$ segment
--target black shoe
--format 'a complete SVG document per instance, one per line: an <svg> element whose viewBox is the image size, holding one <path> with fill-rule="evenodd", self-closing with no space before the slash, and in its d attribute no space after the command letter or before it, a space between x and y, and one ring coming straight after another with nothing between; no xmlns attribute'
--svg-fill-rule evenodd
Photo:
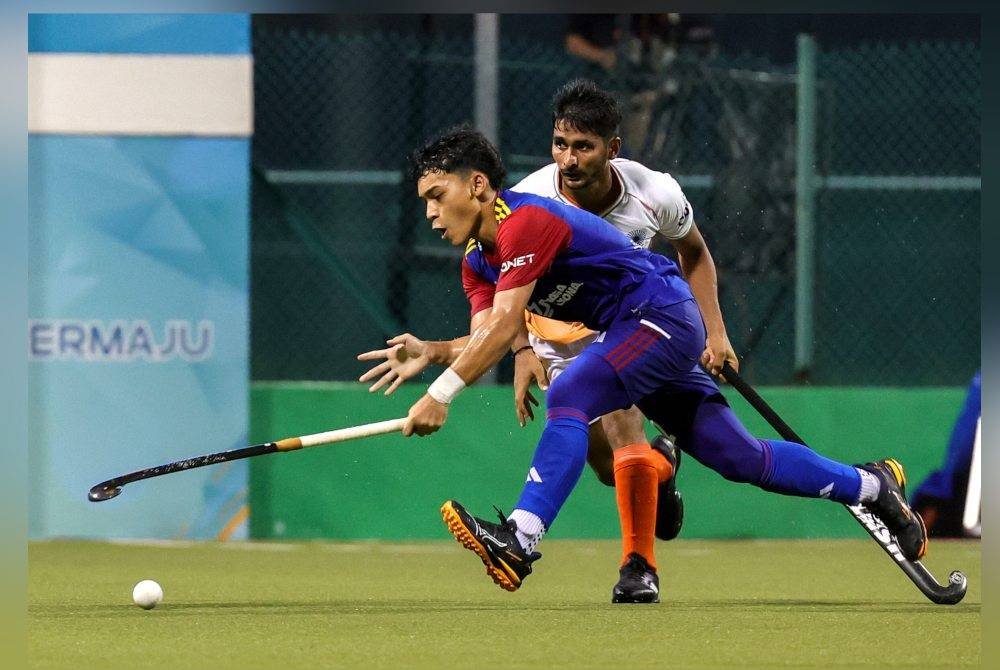
<svg viewBox="0 0 1000 670"><path fill-rule="evenodd" d="M928 534L922 518L907 505L905 495L905 475L902 465L893 458L856 466L873 474L880 479L880 492L875 500L863 504L869 511L878 516L895 537L904 556L911 561L919 560L926 552Z"/></svg>
<svg viewBox="0 0 1000 670"><path fill-rule="evenodd" d="M519 588L524 578L532 572L531 564L540 558L541 554L537 552L527 553L521 546L515 534L517 529L516 524L497 510L501 523L491 523L470 515L457 501L450 500L445 502L441 508L441 514L449 530L463 546L477 554L481 559L493 581L506 590L515 591Z"/></svg>
<svg viewBox="0 0 1000 670"><path fill-rule="evenodd" d="M672 442L662 435L659 435L651 441L651 447L663 454L673 467L674 473L672 477L659 485L657 501L655 535L660 540L671 540L677 537L682 527L684 510L683 500L680 492L676 490L676 476L681 460L681 452Z"/></svg>
<svg viewBox="0 0 1000 670"><path fill-rule="evenodd" d="M613 589L612 603L659 603L658 577L655 569L651 568L645 558L637 553L630 553L626 563L620 568L620 579Z"/></svg>

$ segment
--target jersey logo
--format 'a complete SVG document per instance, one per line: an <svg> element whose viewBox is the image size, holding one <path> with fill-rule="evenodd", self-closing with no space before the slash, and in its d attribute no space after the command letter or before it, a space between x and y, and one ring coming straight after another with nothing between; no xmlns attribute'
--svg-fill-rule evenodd
<svg viewBox="0 0 1000 670"><path fill-rule="evenodd" d="M583 282L574 282L568 285L559 284L544 298L533 302L527 305L528 311L539 315L548 317L553 315L554 311L553 307L563 306L571 300L583 285Z"/></svg>
<svg viewBox="0 0 1000 670"><path fill-rule="evenodd" d="M501 264L500 273L503 273L510 269L518 267L522 267L533 262L534 253L531 253L517 257L509 261L505 261Z"/></svg>
<svg viewBox="0 0 1000 670"><path fill-rule="evenodd" d="M645 247L647 239L646 232L640 229L629 230L627 234L635 247Z"/></svg>

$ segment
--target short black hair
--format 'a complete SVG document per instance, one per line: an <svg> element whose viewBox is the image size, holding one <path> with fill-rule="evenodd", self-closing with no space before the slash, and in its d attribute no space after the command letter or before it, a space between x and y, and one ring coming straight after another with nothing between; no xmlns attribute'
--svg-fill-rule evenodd
<svg viewBox="0 0 1000 670"><path fill-rule="evenodd" d="M567 83L556 92L552 102L552 115L553 129L560 121L579 131L598 135L606 140L610 140L618 134L622 116L617 102L611 94L601 89L592 81L584 79L576 79Z"/></svg>
<svg viewBox="0 0 1000 670"><path fill-rule="evenodd" d="M409 177L414 184L426 173L436 171L451 173L469 170L476 170L484 173L493 189L498 190L507 174L498 150L483 134L466 125L454 127L427 141L425 145L415 150L410 156Z"/></svg>

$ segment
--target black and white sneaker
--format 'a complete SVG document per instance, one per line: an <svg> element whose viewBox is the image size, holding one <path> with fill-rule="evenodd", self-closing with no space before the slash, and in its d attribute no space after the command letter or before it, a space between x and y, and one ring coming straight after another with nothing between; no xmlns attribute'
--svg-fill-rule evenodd
<svg viewBox="0 0 1000 670"><path fill-rule="evenodd" d="M876 499L863 504L869 511L879 517L896 539L902 553L908 560L915 561L923 557L926 552L928 541L927 531L921 516L908 506L905 496L905 473L901 464L893 458L855 466L872 474L880 480L880 490Z"/></svg>
<svg viewBox="0 0 1000 670"><path fill-rule="evenodd" d="M442 505L441 512L443 519L452 535L465 547L479 556L493 581L507 591L517 591L526 576L532 572L531 564L540 558L541 554L537 552L527 553L521 546L516 536L517 525L509 520L497 509L500 520L499 524L485 521L471 515L457 501L449 500Z"/></svg>
<svg viewBox="0 0 1000 670"><path fill-rule="evenodd" d="M620 569L620 579L613 589L612 603L659 603L658 574L639 553L630 553L627 558L627 562Z"/></svg>
<svg viewBox="0 0 1000 670"><path fill-rule="evenodd" d="M668 541L677 537L683 525L684 504L681 494L676 488L676 477L681 461L681 452L672 442L662 435L658 435L651 441L651 447L663 454L673 467L674 473L672 477L659 485L657 497L656 522L654 534L658 539Z"/></svg>

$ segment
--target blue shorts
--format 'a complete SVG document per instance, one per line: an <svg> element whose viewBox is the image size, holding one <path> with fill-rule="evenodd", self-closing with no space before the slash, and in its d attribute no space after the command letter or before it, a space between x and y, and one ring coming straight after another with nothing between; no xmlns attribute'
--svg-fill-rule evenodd
<svg viewBox="0 0 1000 670"><path fill-rule="evenodd" d="M699 309L693 299L666 307L646 308L637 314L628 313L613 323L603 336L589 346L586 351L599 355L614 369L632 403L636 404L653 393L669 389L679 392L699 392L707 395L720 393L718 387L711 377L700 366L699 361L705 347L706 333Z"/></svg>
<svg viewBox="0 0 1000 670"><path fill-rule="evenodd" d="M634 310L625 310L598 339L589 345L567 369L551 383L547 397L549 419L571 414L587 422L615 410L637 405L643 414L668 434L679 437L687 435L698 409L707 399L726 404L716 383L700 366L699 361L704 349L706 336L701 314L694 299L667 306L643 306Z"/></svg>

